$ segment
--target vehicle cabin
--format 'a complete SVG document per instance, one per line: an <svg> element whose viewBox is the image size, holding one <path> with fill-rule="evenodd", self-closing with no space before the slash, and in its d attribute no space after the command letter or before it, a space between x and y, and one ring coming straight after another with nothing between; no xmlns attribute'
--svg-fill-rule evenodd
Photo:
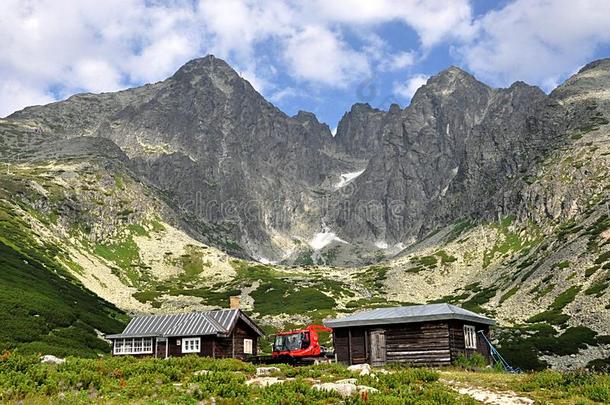
<svg viewBox="0 0 610 405"><path fill-rule="evenodd" d="M216 358L242 358L257 354L258 337L263 336L263 331L245 314L239 309L223 309L204 312L197 312L167 315L160 315L138 316L133 318L122 333L106 336L112 341L113 347L112 351L113 355L145 356L163 358L193 354Z"/></svg>
<svg viewBox="0 0 610 405"><path fill-rule="evenodd" d="M490 337L490 327L495 321L479 314L448 304L430 304L400 307L383 308L359 312L349 316L325 321L325 325L333 329L333 340L337 361L351 365L365 363L378 366L394 362L408 363L414 365L437 366L449 365L461 355L469 357L478 352L491 363L491 355L487 341Z"/></svg>

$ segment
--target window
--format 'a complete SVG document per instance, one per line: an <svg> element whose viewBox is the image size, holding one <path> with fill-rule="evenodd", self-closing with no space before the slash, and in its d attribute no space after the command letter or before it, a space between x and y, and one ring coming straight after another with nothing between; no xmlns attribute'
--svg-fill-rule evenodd
<svg viewBox="0 0 610 405"><path fill-rule="evenodd" d="M200 338L183 338L182 341L182 353L199 353L200 351Z"/></svg>
<svg viewBox="0 0 610 405"><path fill-rule="evenodd" d="M476 331L474 326L468 325L464 325L464 330L465 348L468 349L476 349L477 345Z"/></svg>
<svg viewBox="0 0 610 405"><path fill-rule="evenodd" d="M147 338L143 339L143 352L149 353L148 352L152 353L152 338Z"/></svg>
<svg viewBox="0 0 610 405"><path fill-rule="evenodd" d="M244 354L253 354L253 340L251 339L245 339L243 340L244 350Z"/></svg>
<svg viewBox="0 0 610 405"><path fill-rule="evenodd" d="M114 339L114 354L118 355L123 354L123 355L136 354L153 354L152 342L152 338L127 338L123 339Z"/></svg>

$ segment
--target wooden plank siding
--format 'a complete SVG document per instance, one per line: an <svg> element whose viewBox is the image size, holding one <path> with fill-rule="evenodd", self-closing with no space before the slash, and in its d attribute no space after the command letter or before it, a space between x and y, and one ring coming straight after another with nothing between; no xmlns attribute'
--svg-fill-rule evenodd
<svg viewBox="0 0 610 405"><path fill-rule="evenodd" d="M371 341L370 336L372 331L383 330L386 354L386 363L397 362L416 365L437 366L444 366L449 365L461 354L470 355L476 351L482 354L490 361L489 349L481 337L477 335L477 349L465 349L463 325L468 324L476 326L477 331L483 329L489 338L489 326L453 320L442 321L398 324L374 325L363 327L353 327L335 328L333 332L333 339L337 361L348 364L360 364L366 362L371 362L369 345Z"/></svg>
<svg viewBox="0 0 610 405"><path fill-rule="evenodd" d="M350 344L351 352L351 364L361 364L367 362L367 351L365 334L367 331L363 328L351 328L351 340Z"/></svg>
<svg viewBox="0 0 610 405"><path fill-rule="evenodd" d="M244 353L244 339L252 339L253 343L253 355L257 354L257 336L245 323L240 320L235 327L232 334L225 338L219 338L216 340L216 344L214 352L214 357L223 358L227 358L231 357L244 359L246 356Z"/></svg>
<svg viewBox="0 0 610 405"><path fill-rule="evenodd" d="M342 363L349 364L349 341L348 328L342 328L338 329L333 329L333 343L336 357L337 361Z"/></svg>
<svg viewBox="0 0 610 405"><path fill-rule="evenodd" d="M489 364L492 360L490 350L487 344L477 331L483 330L487 338L490 339L490 330L489 326L461 321L451 321L449 324L450 340L451 354L452 360L456 360L461 355L468 357L472 356L476 352L481 353L487 360ZM475 326L477 332L476 337L477 345L476 349L465 349L464 325L470 325Z"/></svg>
<svg viewBox="0 0 610 405"><path fill-rule="evenodd" d="M229 358L231 357L244 359L246 356L244 353L244 339L251 339L253 355L257 354L258 335L243 321L239 320L233 329L232 333L226 337L219 337L211 335L201 336L181 336L169 337L165 340L159 340L159 338L153 338L153 354L134 354L133 357L151 357L166 358L166 348L168 357L178 357L188 355L196 355L208 357ZM196 337L200 338L200 351L195 353L182 353L182 339Z"/></svg>
<svg viewBox="0 0 610 405"><path fill-rule="evenodd" d="M396 362L407 363L417 365L428 365L432 366L449 365L451 362L449 339L449 328L447 323L443 322L438 322L434 323L417 323L397 325L390 325L386 326L386 338L387 362Z"/></svg>

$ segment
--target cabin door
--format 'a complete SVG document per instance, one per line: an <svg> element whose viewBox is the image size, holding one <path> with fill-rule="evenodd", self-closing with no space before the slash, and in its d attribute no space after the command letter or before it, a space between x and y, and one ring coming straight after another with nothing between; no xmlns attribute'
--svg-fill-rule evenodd
<svg viewBox="0 0 610 405"><path fill-rule="evenodd" d="M385 334L384 330L372 330L370 333L370 340L369 338L370 346L369 350L370 356L370 364L373 366L383 366L386 362L386 343Z"/></svg>

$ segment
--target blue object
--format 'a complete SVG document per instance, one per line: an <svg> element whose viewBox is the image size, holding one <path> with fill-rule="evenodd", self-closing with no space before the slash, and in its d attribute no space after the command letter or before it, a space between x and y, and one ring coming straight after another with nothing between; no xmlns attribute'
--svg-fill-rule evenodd
<svg viewBox="0 0 610 405"><path fill-rule="evenodd" d="M483 332L484 331L478 331L488 345L490 349L490 353L495 363L500 363L504 370L510 373L521 373L522 371L519 367L512 367L502 356L498 351L491 343L487 338Z"/></svg>

